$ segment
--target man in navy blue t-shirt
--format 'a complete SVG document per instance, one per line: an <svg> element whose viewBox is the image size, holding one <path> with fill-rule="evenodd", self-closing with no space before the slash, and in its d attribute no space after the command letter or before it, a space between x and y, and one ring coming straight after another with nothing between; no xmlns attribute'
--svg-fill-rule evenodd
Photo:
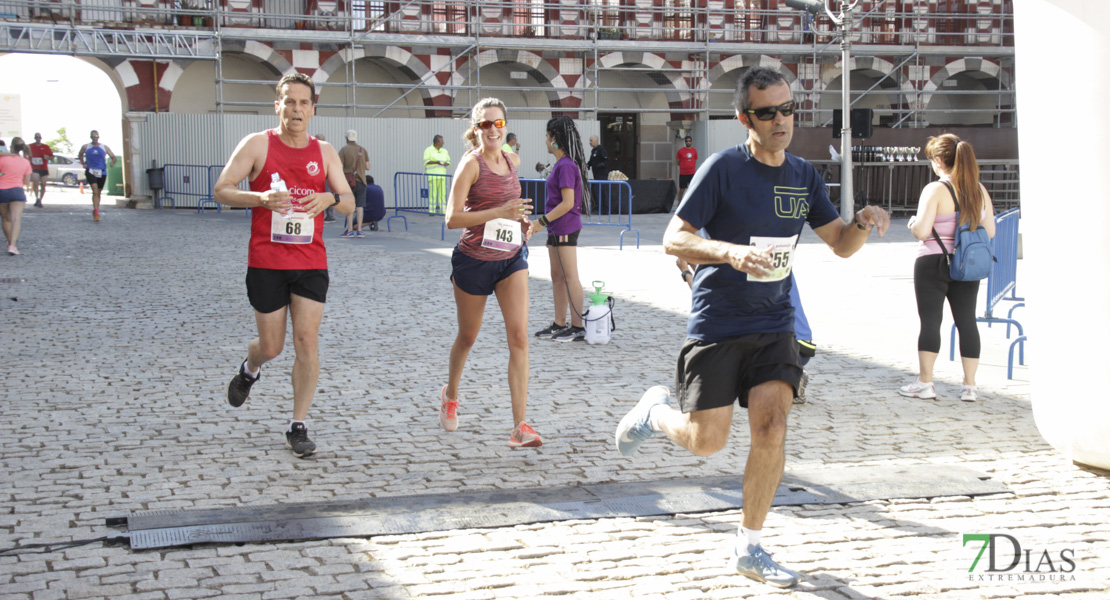
<svg viewBox="0 0 1110 600"><path fill-rule="evenodd" d="M678 356L675 379L678 408L672 407L668 388L653 386L618 425L615 438L618 449L625 457L635 454L643 441L659 432L698 455L706 456L721 450L727 442L735 402L748 409L752 442L743 478L743 519L732 562L741 575L779 587L789 587L798 582L798 574L779 565L760 546L761 529L784 471L787 416L802 375L794 332L794 313L790 298L790 274L797 241L806 222L838 256L849 257L863 246L874 227L883 235L889 225L889 215L880 207L870 205L857 212L851 224L843 222L829 200L822 178L810 163L785 151L792 138L794 103L790 88L780 72L755 66L741 76L733 102L739 121L749 130L747 142L711 156L696 173L664 236L665 251L698 266L692 283L693 298L686 341Z"/></svg>

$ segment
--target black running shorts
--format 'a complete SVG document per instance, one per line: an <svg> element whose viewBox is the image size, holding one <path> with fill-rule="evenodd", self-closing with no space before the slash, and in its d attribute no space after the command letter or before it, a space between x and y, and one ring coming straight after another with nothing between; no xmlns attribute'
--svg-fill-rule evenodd
<svg viewBox="0 0 1110 600"><path fill-rule="evenodd" d="M579 235L581 230L565 235L548 235L546 245L551 247L568 246L572 246L576 247Z"/></svg>
<svg viewBox="0 0 1110 600"><path fill-rule="evenodd" d="M251 306L260 313L267 314L288 306L293 294L322 303L326 302L326 295L329 285L329 277L327 269L297 270L279 270L248 267L246 278L247 292Z"/></svg>
<svg viewBox="0 0 1110 600"><path fill-rule="evenodd" d="M682 413L728 406L738 399L742 407L747 408L749 391L760 384L775 380L785 382L797 390L802 375L797 344L793 332L752 334L720 342L703 342L687 338L680 352L676 365L675 386Z"/></svg>
<svg viewBox="0 0 1110 600"><path fill-rule="evenodd" d="M99 189L103 191L106 180L106 173L98 177L91 174L91 172L86 168L85 174L86 182L91 185L95 185Z"/></svg>

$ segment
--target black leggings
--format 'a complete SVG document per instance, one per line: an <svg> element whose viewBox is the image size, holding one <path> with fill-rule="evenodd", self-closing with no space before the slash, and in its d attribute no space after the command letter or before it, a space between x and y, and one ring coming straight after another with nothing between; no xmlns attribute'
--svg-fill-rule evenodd
<svg viewBox="0 0 1110 600"><path fill-rule="evenodd" d="M941 330L944 300L948 299L954 321L959 334L959 348L961 357L978 359L980 355L980 338L975 317L976 303L980 281L954 281L948 274L948 268L943 254L917 257L914 270L914 282L918 311L921 325L918 342L918 351L939 353L941 345Z"/></svg>

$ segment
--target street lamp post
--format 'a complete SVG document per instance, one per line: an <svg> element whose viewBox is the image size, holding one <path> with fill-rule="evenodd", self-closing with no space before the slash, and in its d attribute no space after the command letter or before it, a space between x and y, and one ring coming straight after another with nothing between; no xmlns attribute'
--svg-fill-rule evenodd
<svg viewBox="0 0 1110 600"><path fill-rule="evenodd" d="M852 10L858 5L859 0L840 0L840 13L835 15L827 3L834 0L786 0L787 6L815 15L824 11L837 27L837 31L841 41L842 59L842 96L841 165L840 200L842 218L847 221L853 218L854 208L854 196L852 170L852 133L850 113L851 100L850 95L850 70L849 65L851 44L850 40L851 16Z"/></svg>

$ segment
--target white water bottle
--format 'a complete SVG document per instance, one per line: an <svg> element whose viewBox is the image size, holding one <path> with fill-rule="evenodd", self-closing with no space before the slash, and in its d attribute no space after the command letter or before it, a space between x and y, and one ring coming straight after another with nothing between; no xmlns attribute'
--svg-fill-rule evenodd
<svg viewBox="0 0 1110 600"><path fill-rule="evenodd" d="M271 182L270 187L272 191L279 192L289 192L286 184L279 173L274 172L271 176ZM291 208L288 212L280 212L281 216L286 219L291 218L293 211Z"/></svg>

